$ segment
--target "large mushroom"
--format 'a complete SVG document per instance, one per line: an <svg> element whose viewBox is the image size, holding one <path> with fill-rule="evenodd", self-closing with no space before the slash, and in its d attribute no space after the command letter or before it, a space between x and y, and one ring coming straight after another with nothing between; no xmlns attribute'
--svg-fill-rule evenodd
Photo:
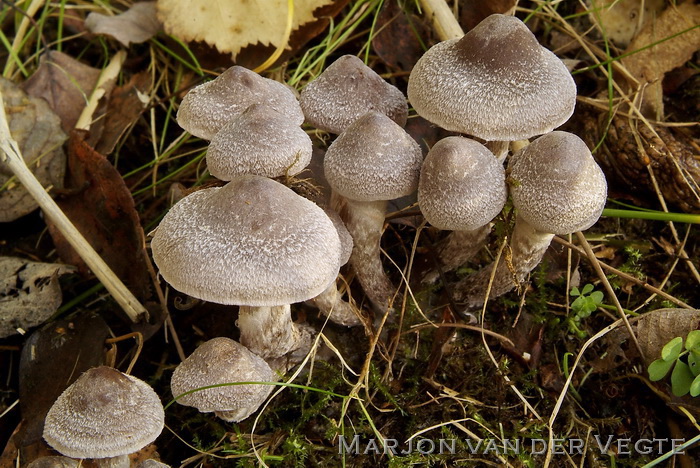
<svg viewBox="0 0 700 468"><path fill-rule="evenodd" d="M102 366L86 371L58 397L46 416L43 437L49 445L63 455L79 459L96 459L99 466L129 466L128 455L141 449L155 440L164 428L164 412L162 404L158 396L148 384L136 378L109 367Z"/></svg>
<svg viewBox="0 0 700 468"><path fill-rule="evenodd" d="M366 294L378 312L383 313L387 311L395 292L395 288L385 273L380 256L380 243L388 201L413 193L417 189L420 167L423 159L420 147L402 128L382 113L374 111L365 114L348 127L328 148L324 161L325 176L332 189L331 207L339 213L353 239L353 250L349 262Z"/></svg>
<svg viewBox="0 0 700 468"><path fill-rule="evenodd" d="M585 143L577 136L566 132L556 131L540 137L513 155L509 164L510 191L516 212L515 226L510 241L510 266L502 257L496 268L489 298L494 298L506 293L522 282L530 271L539 264L552 239L555 234L568 234L587 229L599 219L606 201L607 184L602 171L593 158ZM457 300L465 299L469 308L483 305L494 263L459 282L455 289Z"/></svg>
<svg viewBox="0 0 700 468"><path fill-rule="evenodd" d="M551 131L565 122L573 113L576 96L576 86L566 66L550 51L540 45L535 37L522 21L512 16L494 14L485 19L461 38L444 41L432 47L418 61L411 72L408 85L408 98L418 114L445 129L475 136L488 141L508 141L525 139Z"/></svg>
<svg viewBox="0 0 700 468"><path fill-rule="evenodd" d="M244 346L228 338L220 337L209 340L201 345L175 369L171 381L171 390L174 397L190 391L209 386L242 382L273 382L277 380L275 373L264 360L250 351ZM238 422L245 419L258 409L273 389L273 385L255 384L242 384L240 385L228 385L198 390L183 396L176 401L180 404L195 407L201 412L213 412L220 418L230 422Z"/></svg>
<svg viewBox="0 0 700 468"><path fill-rule="evenodd" d="M456 268L466 262L482 248L490 230L490 222L500 213L507 199L507 193L504 168L487 148L476 141L461 137L448 137L437 142L428 153L422 166L418 190L418 202L424 217L436 228L454 231L450 241L443 244L437 253L443 269L448 270ZM437 276L432 270L423 278L423 282L432 282Z"/></svg>
<svg viewBox="0 0 700 468"><path fill-rule="evenodd" d="M163 219L154 234L151 244L154 260L165 280L177 290L197 298L222 304L240 305L238 323L241 344L265 359L280 357L303 346L302 332L291 320L290 303L305 301L320 294L335 280L339 270L340 242L336 228L321 208L276 181L260 176L246 175L235 178L225 186L200 190L189 195L175 204Z"/></svg>
<svg viewBox="0 0 700 468"><path fill-rule="evenodd" d="M233 66L213 80L195 87L186 94L181 103L177 115L177 122L184 129L194 135L210 141L218 131L234 116L241 113L254 104L265 104L285 115L296 125L302 125L304 117L298 102L292 90L283 84L263 77L254 72L239 66Z"/></svg>

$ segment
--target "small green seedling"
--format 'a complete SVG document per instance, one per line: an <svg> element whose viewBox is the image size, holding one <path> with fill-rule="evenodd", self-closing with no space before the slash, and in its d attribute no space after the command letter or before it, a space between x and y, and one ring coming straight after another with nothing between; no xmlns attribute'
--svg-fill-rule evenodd
<svg viewBox="0 0 700 468"><path fill-rule="evenodd" d="M700 395L700 330L694 330L689 333L684 341L682 337L677 337L671 340L662 348L661 357L650 364L648 369L650 381L658 381L664 378L672 368L671 379L671 385L672 393L676 396L682 396L689 393L694 397ZM680 359L685 356L687 363Z"/></svg>
<svg viewBox="0 0 700 468"><path fill-rule="evenodd" d="M572 288L569 295L576 298L571 304L571 309L573 314L567 321L569 327L569 331L582 339L586 337L587 333L579 328L580 322L591 315L602 303L604 295L601 291L593 291L594 287L592 284L586 284L581 291L576 287Z"/></svg>

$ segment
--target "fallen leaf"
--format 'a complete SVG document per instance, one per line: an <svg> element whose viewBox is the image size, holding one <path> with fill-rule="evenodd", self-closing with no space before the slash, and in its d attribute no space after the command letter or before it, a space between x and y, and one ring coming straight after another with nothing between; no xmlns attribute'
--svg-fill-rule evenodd
<svg viewBox="0 0 700 468"><path fill-rule="evenodd" d="M640 86L645 86L642 112L646 115L660 120L663 115L663 97L662 80L665 74L675 68L681 66L692 59L694 53L700 49L700 4L689 2L685 2L676 6L671 5L654 21L650 21L631 42L625 53L635 53L621 59L621 63L639 82ZM666 38L670 39L650 47L654 43Z"/></svg>
<svg viewBox="0 0 700 468"><path fill-rule="evenodd" d="M128 83L113 89L106 102L106 109L101 112L102 117L95 119L90 128L90 134L88 142L99 153L105 155L111 154L120 138L128 128L132 126L149 104L150 99L147 94L151 85L151 74L145 71L133 75Z"/></svg>
<svg viewBox="0 0 700 468"><path fill-rule="evenodd" d="M700 329L700 310L696 310L673 308L666 308L653 311L643 314L636 323L637 337L641 348L645 356L645 363L647 366L653 361L661 356L661 350L665 344L674 338L679 336L685 338L690 331Z"/></svg>
<svg viewBox="0 0 700 468"><path fill-rule="evenodd" d="M162 21L166 32L184 41L203 41L223 52L231 53L235 58L242 48L251 44L271 45L275 47L287 47L287 39L284 35L287 18L287 0L260 0L253 2L245 0L233 0L229 1L219 0L157 0L158 18ZM314 9L331 4L334 0L295 0L292 24L292 30L297 30L301 25L315 20Z"/></svg>
<svg viewBox="0 0 700 468"><path fill-rule="evenodd" d="M66 186L70 189L69 193L56 199L59 206L82 234L114 272L139 299L144 300L150 295L150 278L147 271L143 249L144 243L144 236L132 197L120 174L106 158L97 152L85 141L85 131L72 131L68 147L69 157ZM52 223L46 221L60 257L67 263L77 266L82 274L90 272L87 266Z"/></svg>
<svg viewBox="0 0 700 468"><path fill-rule="evenodd" d="M58 280L59 275L71 272L73 268L67 265L34 262L16 257L0 257L0 339L18 333L17 329L28 329L44 323L50 316L56 312L62 301L61 289Z"/></svg>
<svg viewBox="0 0 700 468"><path fill-rule="evenodd" d="M590 15L593 21L599 21L607 39L611 40L619 46L627 46L630 42L643 27L663 10L665 5L665 0L646 0L642 3L638 0L607 0L604 2L596 1L594 5L589 6Z"/></svg>
<svg viewBox="0 0 700 468"><path fill-rule="evenodd" d="M56 51L50 51L40 57L40 64L36 71L21 87L31 96L45 99L51 108L61 119L63 129L67 134L73 129L91 94L101 73L99 69L88 66L64 53Z"/></svg>
<svg viewBox="0 0 700 468"><path fill-rule="evenodd" d="M20 406L23 422L17 443L21 448L40 441L46 413L60 394L86 370L104 364L105 340L110 337L109 330L103 319L96 315L84 315L68 320L58 320L34 332L26 341L21 353L19 369L19 388Z"/></svg>
<svg viewBox="0 0 700 468"><path fill-rule="evenodd" d="M425 52L420 37L429 37L431 29L415 15L404 10L398 2L385 2L378 16L376 27L378 32L372 40L372 45L377 54L387 65L400 70L411 70L417 61Z"/></svg>
<svg viewBox="0 0 700 468"><path fill-rule="evenodd" d="M4 102L11 134L18 144L27 165L44 187L62 188L66 161L62 146L67 137L61 129L59 119L51 110L44 100L29 96L12 82L0 77L0 89ZM20 183L12 177L12 173L0 163L0 223L13 221L35 210L39 205Z"/></svg>
<svg viewBox="0 0 700 468"><path fill-rule="evenodd" d="M145 42L157 34L161 30L161 25L156 16L156 2L141 2L133 4L126 12L113 16L109 16L94 12L90 13L84 22L87 29L96 34L102 34L111 36L127 47L132 43L141 43Z"/></svg>

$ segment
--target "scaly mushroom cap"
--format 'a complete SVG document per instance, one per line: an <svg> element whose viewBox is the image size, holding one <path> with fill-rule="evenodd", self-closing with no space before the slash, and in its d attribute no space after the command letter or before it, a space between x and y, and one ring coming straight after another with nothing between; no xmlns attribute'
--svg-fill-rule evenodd
<svg viewBox="0 0 700 468"><path fill-rule="evenodd" d="M207 164L210 174L222 180L229 180L242 174L254 174L272 178L286 175L291 176L301 172L310 162L312 155L312 142L308 135L295 123L290 121L288 116L283 115L267 105L254 104L225 124L212 139L206 155Z"/></svg>
<svg viewBox="0 0 700 468"><path fill-rule="evenodd" d="M415 65L409 78L408 95L411 104L422 117L448 130L469 134L487 140L520 140L548 132L564 123L573 113L576 96L576 85L564 64L550 51L540 45L533 34L520 20L514 17L495 14L488 17L461 38L441 42L427 51Z"/></svg>
<svg viewBox="0 0 700 468"><path fill-rule="evenodd" d="M324 161L325 176L333 190L349 199L359 201L370 201L389 200L410 194L416 190L418 183L420 168L423 159L420 147L402 128L385 115L373 110L359 118L336 139L327 150Z"/></svg>
<svg viewBox="0 0 700 468"><path fill-rule="evenodd" d="M305 301L319 294L336 278L339 269L340 243L336 229L321 208L276 181L255 175L236 177L224 187L203 189L188 195L173 206L158 226L151 243L153 258L164 279L177 290L203 300L224 304L256 306L273 306Z"/></svg>
<svg viewBox="0 0 700 468"><path fill-rule="evenodd" d="M585 143L577 136L566 132L556 131L540 137L513 155L509 167L509 175L513 182L510 187L513 203L521 217L539 231L557 234L567 234L587 229L599 219L606 201L607 191L607 183L602 171L593 158Z"/></svg>
<svg viewBox="0 0 700 468"><path fill-rule="evenodd" d="M158 396L148 384L134 377L124 374L113 368L103 366L91 369L84 373L60 395L46 416L43 436L48 444L63 455L75 458L107 458L130 454L139 450L154 441L164 428L164 412L162 404Z"/></svg>
<svg viewBox="0 0 700 468"><path fill-rule="evenodd" d="M473 140L460 137L448 137L439 141L431 148L422 166L418 190L418 201L423 215L436 228L448 230L474 230L487 224L500 212L504 205L507 197L504 168L487 148Z"/></svg>
<svg viewBox="0 0 700 468"><path fill-rule="evenodd" d="M307 122L317 128L331 133L340 134L359 117L372 110L382 113L403 127L406 123L408 109L405 97L401 91L388 83L358 58L351 55L346 55L339 58L314 80L303 89L300 96L300 103Z"/></svg>
<svg viewBox="0 0 700 468"><path fill-rule="evenodd" d="M274 372L264 360L250 351L244 346L230 339L222 337L209 340L200 346L184 361L174 371L171 382L171 390L174 397L188 391L207 386L225 383L246 382L273 382L277 380ZM195 407L201 412L215 412L224 420L237 422L243 420L258 409L273 389L272 385L246 384L217 387L194 392L176 400L182 405Z"/></svg>
<svg viewBox="0 0 700 468"><path fill-rule="evenodd" d="M290 122L300 126L305 119L298 102L293 92L283 84L263 77L249 70L239 66L233 66L213 80L198 86L189 91L182 100L177 115L178 124L185 130L198 137L209 140L234 116L241 113L251 105L258 103L266 104L289 118Z"/></svg>

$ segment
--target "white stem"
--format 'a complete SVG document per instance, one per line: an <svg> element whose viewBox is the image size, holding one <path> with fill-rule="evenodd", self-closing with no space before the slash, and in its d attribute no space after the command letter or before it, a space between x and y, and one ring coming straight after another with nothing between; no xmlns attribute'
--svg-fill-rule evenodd
<svg viewBox="0 0 700 468"><path fill-rule="evenodd" d="M537 230L517 215L510 243L510 256L505 250L501 257L494 278L489 297L494 299L517 287L535 267L539 264L547 249L554 235ZM489 281L494 264L492 264L460 281L455 287L455 295L458 302L465 300L469 308L483 306Z"/></svg>
<svg viewBox="0 0 700 468"><path fill-rule="evenodd" d="M147 314L146 310L97 253L66 216L46 191L26 165L17 143L10 134L1 93L0 94L0 162L4 163L13 173L37 202L47 217L51 220L96 276L103 284L133 322L137 322L140 314Z"/></svg>
<svg viewBox="0 0 700 468"><path fill-rule="evenodd" d="M439 244L436 249L438 259L441 268L443 272L451 271L461 266L471 259L484 245L491 230L491 223L480 228L469 231L458 230L450 232ZM436 270L431 270L426 272L422 280L423 284L429 284L435 282L439 277L439 272Z"/></svg>
<svg viewBox="0 0 700 468"><path fill-rule="evenodd" d="M342 296L338 290L335 280L319 295L313 299L313 303L324 316L329 316L331 321L338 324L348 326L357 326L363 324L350 303L343 300Z"/></svg>
<svg viewBox="0 0 700 468"><path fill-rule="evenodd" d="M237 323L240 333L240 343L245 346L251 351L266 360L280 357L300 347L300 333L291 318L290 304L285 305L264 307L244 306L239 306L239 317Z"/></svg>
<svg viewBox="0 0 700 468"><path fill-rule="evenodd" d="M377 312L384 313L388 310L396 291L396 289L389 279L384 270L380 255L381 251L380 242L385 219L387 201L361 202L348 199L332 192L331 200L332 208L340 215L353 239L353 249L349 262L365 293L372 303Z"/></svg>

